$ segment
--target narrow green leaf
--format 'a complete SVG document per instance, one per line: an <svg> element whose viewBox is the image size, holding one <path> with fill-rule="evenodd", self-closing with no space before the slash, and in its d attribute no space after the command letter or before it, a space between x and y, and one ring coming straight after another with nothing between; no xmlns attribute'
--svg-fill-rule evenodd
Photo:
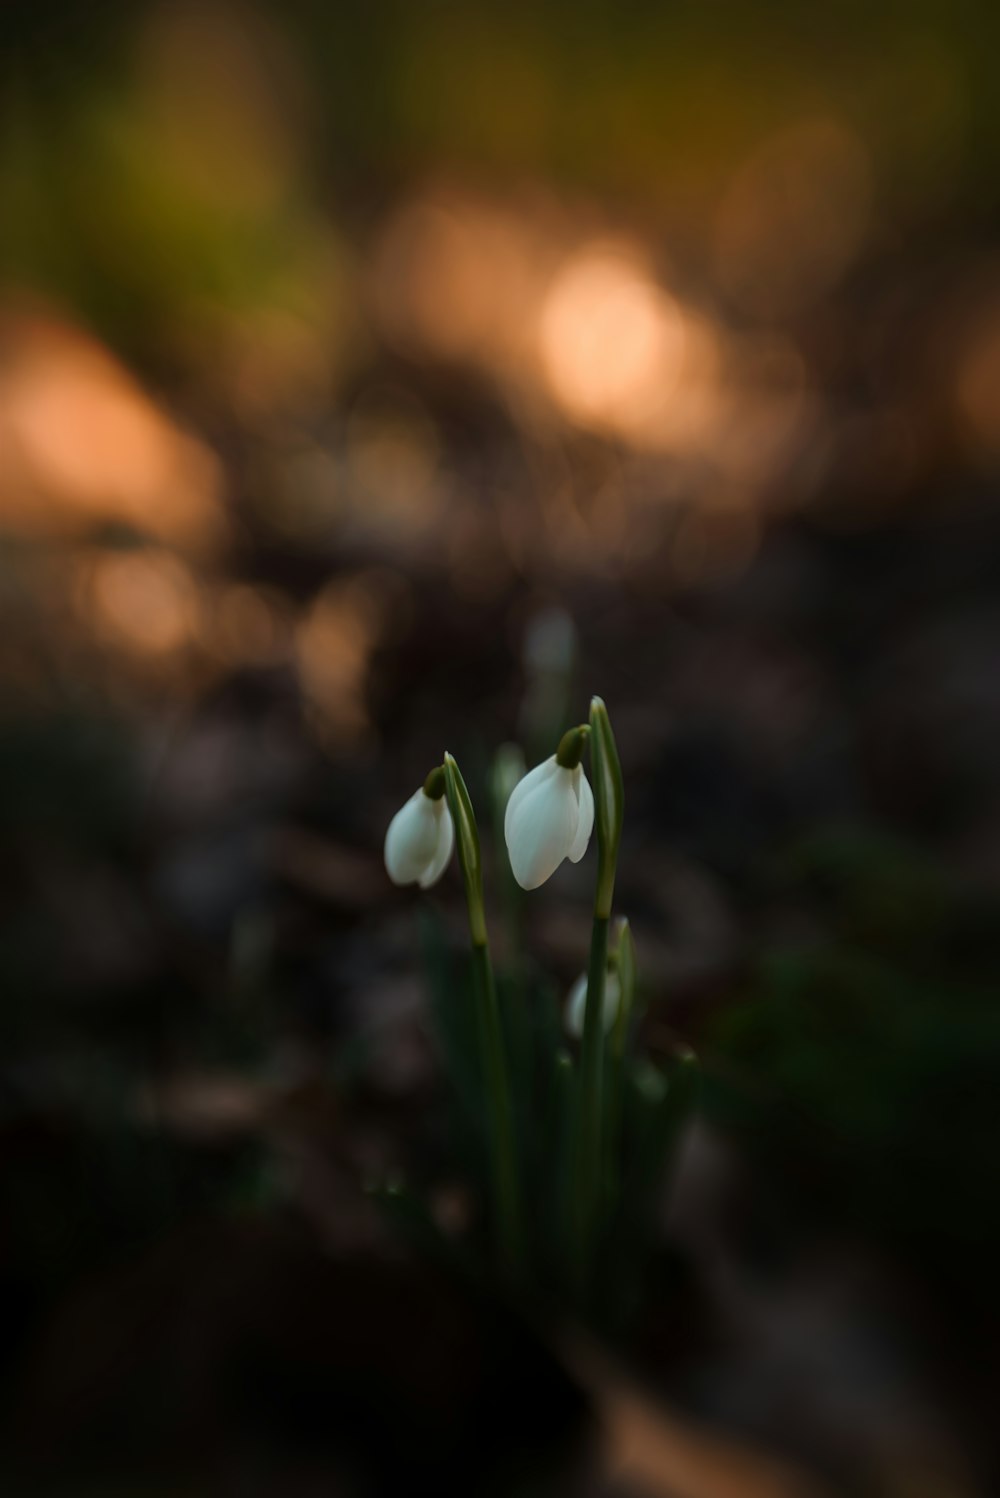
<svg viewBox="0 0 1000 1498"><path fill-rule="evenodd" d="M615 1025L613 1050L619 1058L623 1055L634 1006L636 987L636 970L635 949L629 921L623 916L618 923L617 939L617 969L620 992L620 1003Z"/></svg>
<svg viewBox="0 0 1000 1498"><path fill-rule="evenodd" d="M430 1019L433 1037L458 1102L464 1114L463 1127L468 1134L470 1124L476 1137L484 1135L486 1127L485 1087L475 1000L470 980L452 959L439 917L426 902L421 908L420 932L424 971L428 989Z"/></svg>
<svg viewBox="0 0 1000 1498"><path fill-rule="evenodd" d="M595 696L590 705L590 760L595 806L595 824L597 829L599 866L595 913L605 919L611 917L616 867L624 814L624 791L619 756L607 709L602 699Z"/></svg>
<svg viewBox="0 0 1000 1498"><path fill-rule="evenodd" d="M470 797L458 764L450 753L444 755L444 768L446 791L449 809L455 826L458 855L466 891L471 935L474 945L485 945L487 941L483 895L483 881L481 851L477 825Z"/></svg>
<svg viewBox="0 0 1000 1498"><path fill-rule="evenodd" d="M477 997L476 1010L479 1025L483 1075L488 1096L491 1121L494 1211L504 1270L513 1280L522 1273L524 1244L517 1152L507 1050L489 948L483 893L482 866L478 826L465 783L454 757L447 752L444 757L445 792L455 827L459 859L465 889L470 930L472 963Z"/></svg>
<svg viewBox="0 0 1000 1498"><path fill-rule="evenodd" d="M617 944L613 950L620 992L620 1001L606 1057L607 1098L606 1149L606 1199L609 1213L613 1212L621 1187L622 1122L625 1056L635 991L635 952L629 922L623 916L617 925Z"/></svg>

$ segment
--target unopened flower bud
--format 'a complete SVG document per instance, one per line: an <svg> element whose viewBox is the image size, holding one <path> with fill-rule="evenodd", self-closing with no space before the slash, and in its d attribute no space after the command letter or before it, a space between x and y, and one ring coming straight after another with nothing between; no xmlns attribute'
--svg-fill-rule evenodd
<svg viewBox="0 0 1000 1498"><path fill-rule="evenodd" d="M454 828L446 800L443 768L438 767L429 774L426 781L393 817L385 836L384 857L389 878L397 885L416 883L423 889L431 887L441 876L451 856L454 844Z"/></svg>
<svg viewBox="0 0 1000 1498"><path fill-rule="evenodd" d="M566 858L578 863L586 851L594 823L594 797L579 760L587 730L576 729L564 736L557 753L531 771L516 786L507 805L504 829L512 870L519 884L525 889L533 889L545 882Z"/></svg>

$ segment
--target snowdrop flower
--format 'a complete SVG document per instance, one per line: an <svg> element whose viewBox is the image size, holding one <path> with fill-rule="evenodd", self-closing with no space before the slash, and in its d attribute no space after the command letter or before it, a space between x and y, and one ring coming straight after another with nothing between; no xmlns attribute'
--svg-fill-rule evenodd
<svg viewBox="0 0 1000 1498"><path fill-rule="evenodd" d="M588 986L586 974L581 974L572 986L568 998L564 1018L565 1027L569 1035L579 1040L583 1034ZM621 990L618 975L612 968L606 973L602 1015L604 1034L609 1034L616 1021L621 1000Z"/></svg>
<svg viewBox="0 0 1000 1498"><path fill-rule="evenodd" d="M387 830L384 847L385 865L390 878L397 885L416 883L423 889L429 888L439 880L450 859L454 844L454 826L446 801L443 769L439 767L429 774L425 782L394 816Z"/></svg>
<svg viewBox="0 0 1000 1498"><path fill-rule="evenodd" d="M566 858L578 863L586 851L594 824L594 796L580 764L588 729L581 727L570 730L563 738L557 753L539 765L520 781L512 793L506 809L504 829L512 870L518 883L526 890L537 888L549 878Z"/></svg>

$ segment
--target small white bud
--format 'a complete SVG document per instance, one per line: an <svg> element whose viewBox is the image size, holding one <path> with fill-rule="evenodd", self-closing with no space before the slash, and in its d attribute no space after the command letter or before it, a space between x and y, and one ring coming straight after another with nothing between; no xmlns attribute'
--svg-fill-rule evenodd
<svg viewBox="0 0 1000 1498"><path fill-rule="evenodd" d="M390 878L397 885L416 883L424 890L439 881L452 854L454 843L454 827L444 794L432 798L422 787L407 801L390 822L385 838L384 851L385 865Z"/></svg>
<svg viewBox="0 0 1000 1498"><path fill-rule="evenodd" d="M583 1034L588 987L587 976L582 973L574 983L568 996L564 1018L565 1027L568 1034L577 1039L581 1039ZM621 1000L620 983L616 972L610 970L606 973L602 1017L605 1036L611 1031L617 1018Z"/></svg>

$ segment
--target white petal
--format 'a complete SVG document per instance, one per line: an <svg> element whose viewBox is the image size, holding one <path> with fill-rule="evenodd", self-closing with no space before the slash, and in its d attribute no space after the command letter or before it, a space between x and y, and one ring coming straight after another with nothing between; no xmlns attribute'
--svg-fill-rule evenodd
<svg viewBox="0 0 1000 1498"><path fill-rule="evenodd" d="M587 990L587 974L581 974L572 986L567 1001L564 1018L565 1027L568 1034L577 1039L582 1038Z"/></svg>
<svg viewBox="0 0 1000 1498"><path fill-rule="evenodd" d="M428 889L440 879L450 859L454 844L454 828L450 812L443 797L433 804L440 809L437 813L437 845L433 859L419 880L420 889Z"/></svg>
<svg viewBox="0 0 1000 1498"><path fill-rule="evenodd" d="M511 823L513 818L524 799L535 791L550 778L558 767L555 754L530 771L518 782L510 796L505 813L505 837L509 844Z"/></svg>
<svg viewBox="0 0 1000 1498"><path fill-rule="evenodd" d="M567 1032L575 1038L582 1039L585 1017L588 985L586 975L580 975L570 990L564 1015L564 1022ZM616 971L610 970L606 973L602 1016L604 1035L609 1034L617 1019L621 997L620 983Z"/></svg>
<svg viewBox="0 0 1000 1498"><path fill-rule="evenodd" d="M512 871L523 889L534 889L547 880L566 857L575 837L580 817L580 810L571 772L557 765L554 771L536 783L533 789L519 799L512 814L504 820Z"/></svg>
<svg viewBox="0 0 1000 1498"><path fill-rule="evenodd" d="M393 817L386 834L384 849L385 865L390 878L397 886L417 882L435 856L438 840L438 824L433 803L420 788Z"/></svg>
<svg viewBox="0 0 1000 1498"><path fill-rule="evenodd" d="M571 861L575 863L580 861L587 849L593 828L595 811L593 793L588 780L581 767L577 767L578 783L578 794L580 814L576 835L568 854Z"/></svg>

